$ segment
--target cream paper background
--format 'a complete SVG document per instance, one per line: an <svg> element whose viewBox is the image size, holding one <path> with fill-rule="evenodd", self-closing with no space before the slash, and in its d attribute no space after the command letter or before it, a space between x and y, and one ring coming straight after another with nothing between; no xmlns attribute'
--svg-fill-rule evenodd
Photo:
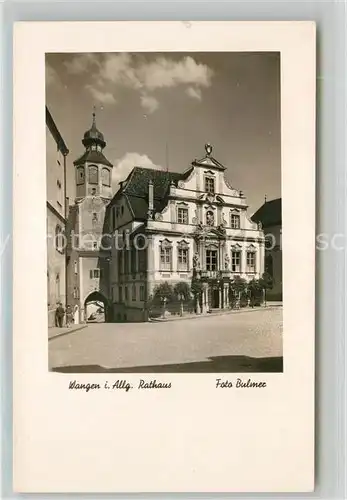
<svg viewBox="0 0 347 500"><path fill-rule="evenodd" d="M194 22L190 24L178 22L42 22L16 23L14 30L14 326L13 336L14 394L14 490L21 492L195 492L214 492L311 491L314 486L314 342L315 250L315 26L313 22ZM125 377L135 383L141 378L138 374L76 374L48 373L46 293L45 76L45 52L179 51L281 51L282 175L284 318L284 374L250 374L251 379L267 381L267 389L216 389L214 374L155 374L156 379L173 383L170 390L97 391L83 392L68 390L68 380L99 383ZM235 381L237 373L219 377Z"/></svg>

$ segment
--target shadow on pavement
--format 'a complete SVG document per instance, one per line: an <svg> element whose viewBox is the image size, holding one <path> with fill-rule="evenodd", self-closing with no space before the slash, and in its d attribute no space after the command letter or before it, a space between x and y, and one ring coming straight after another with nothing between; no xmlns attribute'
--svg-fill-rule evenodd
<svg viewBox="0 0 347 500"><path fill-rule="evenodd" d="M279 373L283 372L283 357L254 358L245 356L219 356L209 358L205 361L186 363L161 365L112 368L107 368L97 365L88 365L66 366L52 368L51 371L65 373L237 373L241 372L256 373L260 373L274 372Z"/></svg>

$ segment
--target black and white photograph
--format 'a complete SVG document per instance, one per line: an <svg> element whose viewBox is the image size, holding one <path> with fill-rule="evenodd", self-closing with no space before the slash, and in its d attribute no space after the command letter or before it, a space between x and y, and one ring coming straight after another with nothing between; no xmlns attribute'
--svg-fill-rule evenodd
<svg viewBox="0 0 347 500"><path fill-rule="evenodd" d="M46 53L45 63L46 83L47 287L48 371L67 373L252 373L283 372L282 214L281 191L281 123L280 52L145 52L137 53Z"/></svg>

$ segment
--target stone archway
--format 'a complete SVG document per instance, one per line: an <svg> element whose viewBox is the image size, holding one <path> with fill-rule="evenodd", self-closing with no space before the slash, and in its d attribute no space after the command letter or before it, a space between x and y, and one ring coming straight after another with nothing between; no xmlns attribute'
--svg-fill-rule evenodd
<svg viewBox="0 0 347 500"><path fill-rule="evenodd" d="M88 295L84 302L84 313L86 322L95 322L100 323L109 321L109 303L106 297L102 293L98 291L94 291Z"/></svg>

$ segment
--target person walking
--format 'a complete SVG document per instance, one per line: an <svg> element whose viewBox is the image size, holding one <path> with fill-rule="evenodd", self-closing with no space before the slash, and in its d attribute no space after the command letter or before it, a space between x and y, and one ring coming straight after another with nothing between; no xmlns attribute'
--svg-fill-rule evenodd
<svg viewBox="0 0 347 500"><path fill-rule="evenodd" d="M61 303L58 303L58 306L56 310L56 319L57 325L60 329L61 328L63 327L63 323L65 312L65 311Z"/></svg>

